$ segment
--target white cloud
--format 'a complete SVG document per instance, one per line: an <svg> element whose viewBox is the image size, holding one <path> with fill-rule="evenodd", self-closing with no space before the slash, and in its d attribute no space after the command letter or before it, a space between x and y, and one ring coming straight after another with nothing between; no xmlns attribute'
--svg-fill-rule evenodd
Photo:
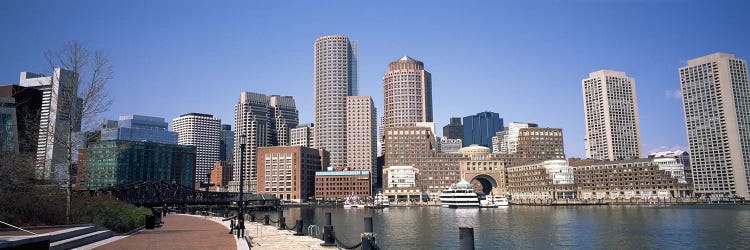
<svg viewBox="0 0 750 250"><path fill-rule="evenodd" d="M649 154L658 152L667 151L673 151L677 150L688 151L688 147L683 145L679 145L667 146L662 145L655 148L651 148L648 152Z"/></svg>
<svg viewBox="0 0 750 250"><path fill-rule="evenodd" d="M677 89L679 90L666 90L665 93L665 97L670 98L668 99L672 99L681 100L682 99L682 95L681 90Z"/></svg>

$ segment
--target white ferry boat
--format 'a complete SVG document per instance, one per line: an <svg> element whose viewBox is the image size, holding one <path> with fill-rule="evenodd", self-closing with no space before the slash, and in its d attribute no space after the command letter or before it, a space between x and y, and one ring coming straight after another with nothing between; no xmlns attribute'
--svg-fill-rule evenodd
<svg viewBox="0 0 750 250"><path fill-rule="evenodd" d="M361 201L358 196L357 196L353 194L352 195L347 197L343 204L344 208L364 208L365 206L364 202Z"/></svg>
<svg viewBox="0 0 750 250"><path fill-rule="evenodd" d="M496 208L502 206L508 206L509 204L507 198L503 197L497 197L489 195L488 196L480 197L480 207L483 208Z"/></svg>
<svg viewBox="0 0 750 250"><path fill-rule="evenodd" d="M389 198L381 193L378 193L374 198L373 208L385 208L390 206Z"/></svg>
<svg viewBox="0 0 750 250"><path fill-rule="evenodd" d="M440 200L443 207L455 208L472 207L479 207L480 205L479 198L473 189L470 183L465 181L461 181L457 183L452 185L447 189L442 192L440 196Z"/></svg>

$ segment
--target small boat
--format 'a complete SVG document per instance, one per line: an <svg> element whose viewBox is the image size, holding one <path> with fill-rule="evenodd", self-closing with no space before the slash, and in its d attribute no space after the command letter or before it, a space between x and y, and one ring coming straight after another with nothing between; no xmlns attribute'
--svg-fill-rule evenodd
<svg viewBox="0 0 750 250"><path fill-rule="evenodd" d="M509 204L507 198L503 197L497 197L489 195L485 196L480 198L480 207L483 208L496 208L500 206L508 206Z"/></svg>
<svg viewBox="0 0 750 250"><path fill-rule="evenodd" d="M366 206L369 208L377 209L386 208L390 206L390 203L388 197L383 195L382 193L378 193L374 198L374 200L373 204Z"/></svg>
<svg viewBox="0 0 750 250"><path fill-rule="evenodd" d="M447 189L443 191L440 195L440 199L442 207L454 208L473 207L480 207L479 197L475 192L470 183L465 181L461 181L457 183L452 185Z"/></svg>
<svg viewBox="0 0 750 250"><path fill-rule="evenodd" d="M366 206L365 205L359 198L359 197L353 194L352 195L347 197L343 204L344 208L363 208Z"/></svg>

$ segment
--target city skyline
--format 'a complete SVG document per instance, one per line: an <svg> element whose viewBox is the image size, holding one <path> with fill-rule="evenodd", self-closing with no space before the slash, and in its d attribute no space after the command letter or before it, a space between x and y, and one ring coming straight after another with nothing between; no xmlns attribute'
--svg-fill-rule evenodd
<svg viewBox="0 0 750 250"><path fill-rule="evenodd" d="M52 31L45 19L55 17L61 27L72 26L75 30L64 29L52 33L60 38L30 43L28 39L5 40L0 53L7 56L0 64L0 84L14 83L20 71L49 73L42 51L58 48L64 40L78 39L95 48L102 48L111 55L116 75L109 88L116 102L103 119L130 113L172 118L191 111L212 114L229 124L233 123L233 108L238 92L247 91L294 96L299 104L300 124L313 122L311 43L319 36L342 34L360 42L359 75L359 95L372 96L382 118L382 68L395 58L410 55L428 64L434 83L433 95L436 127L440 129L453 117L461 117L488 110L499 113L507 122L529 121L563 129L567 157L584 156L584 120L579 83L586 74L602 68L626 72L638 82L637 92L644 155L658 149L687 148L677 70L689 59L718 52L732 53L741 58L750 58L750 49L742 44L749 35L733 31L748 20L740 10L747 10L747 3L687 4L680 6L662 3L643 5L619 4L620 9L591 3L591 8L605 10L589 18L616 14L622 21L600 20L595 23L581 18L565 20L584 11L581 3L555 4L539 8L538 12L513 14L513 9L520 6L464 6L444 5L428 6L427 17L448 16L444 20L416 21L426 26L424 30L394 38L380 28L366 18L390 23L403 21L398 12L380 17L374 14L386 6L370 5L359 19L347 14L349 24L340 24L329 18L296 27L297 20L277 23L274 29L294 28L299 34L287 36L265 29L242 31L233 39L235 28L254 24L263 19L229 19L227 28L212 30L214 23L205 22L188 30L190 12L178 7L165 14L175 22L160 22L157 13L143 8L144 21L157 25L140 31L129 30L128 25L115 20L122 15L129 16L131 8L118 8L118 3L74 3L64 6L53 3L3 3L0 28L19 38ZM690 14L712 9L721 14L707 24L689 19ZM20 8L58 10L69 14L60 16L26 12ZM245 44L255 35L265 35L273 42L254 49L255 42ZM313 3L303 3L291 10L289 15L304 14L299 18L310 17L306 8ZM701 29L705 36L687 38L679 28ZM89 4L95 14L75 16L78 4ZM534 21L517 28L510 27L537 16L544 16L555 22ZM635 11L637 19L632 24L621 9ZM206 16L222 14L213 6L206 6ZM613 43L603 37L614 35L627 43ZM87 24L105 14L113 16L97 24ZM169 31L155 40L150 32ZM418 8L417 4L405 3L405 11ZM282 72L274 68L281 61L287 66ZM196 105L194 99L217 100ZM609 26L619 28L614 31L596 29ZM543 104L549 102L558 104L553 110ZM255 6L261 11L275 6ZM31 20L28 24L6 20ZM563 8L560 15L554 11L557 7ZM654 24L641 29L643 23ZM104 25L111 25L111 29L103 30ZM196 37L194 42L181 42ZM352 8L346 5L336 10ZM496 27L490 25L505 20ZM525 29L540 29L526 33ZM726 38L710 40L712 36ZM216 88L204 88L207 83ZM161 110L151 110L158 105Z"/></svg>

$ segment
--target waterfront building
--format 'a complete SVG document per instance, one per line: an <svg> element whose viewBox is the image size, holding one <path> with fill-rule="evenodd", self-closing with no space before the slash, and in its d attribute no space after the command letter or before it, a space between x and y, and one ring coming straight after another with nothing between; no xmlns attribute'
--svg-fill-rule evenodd
<svg viewBox="0 0 750 250"><path fill-rule="evenodd" d="M293 98L289 96L268 95L250 92L241 92L239 101L235 106L235 137L233 149L233 181L228 185L231 191L239 191L240 171L244 171L245 182L245 190L251 192L256 191L257 179L257 153L258 147L278 146L282 143L291 143L290 126L296 127L298 122L298 115ZM241 143L240 137L246 135L245 149L240 148Z"/></svg>
<svg viewBox="0 0 750 250"><path fill-rule="evenodd" d="M443 129L443 137L449 139L459 139L463 140L464 135L463 132L464 132L462 123L460 117L451 117L450 120L449 124L444 126Z"/></svg>
<svg viewBox="0 0 750 250"><path fill-rule="evenodd" d="M589 74L588 78L582 80L585 121L586 126L585 137L586 158L612 161L641 158L642 153L642 143L640 133L635 83L634 79L623 72L608 70L601 70Z"/></svg>
<svg viewBox="0 0 750 250"><path fill-rule="evenodd" d="M527 128L536 128L539 126L533 123L511 122L508 127L504 131L504 137L502 141L507 145L501 147L501 152L508 153L516 153L519 140L520 129Z"/></svg>
<svg viewBox="0 0 750 250"><path fill-rule="evenodd" d="M738 196L750 199L750 130L745 129L750 127L750 89L748 81L748 69L746 60L738 58L731 54L715 53L710 55L688 60L687 66L679 69L690 158L690 165L693 175L696 196L716 198Z"/></svg>
<svg viewBox="0 0 750 250"><path fill-rule="evenodd" d="M503 196L507 195L505 176L505 160L496 158L492 153L490 149L486 147L474 144L460 149L459 152L467 159L460 162L460 172L461 180L469 182L474 190L479 193L496 196Z"/></svg>
<svg viewBox="0 0 750 250"><path fill-rule="evenodd" d="M492 147L492 137L495 136L498 131L502 131L504 129L503 124L503 120L497 113L486 111L487 112L482 112L475 115L467 116L463 118L463 125L464 131L463 146L468 146L474 144L487 147Z"/></svg>
<svg viewBox="0 0 750 250"><path fill-rule="evenodd" d="M399 127L397 128L385 128L384 133L384 168L395 166L412 166L420 171L421 178L418 183L418 187L423 191L425 196L429 195L430 199L437 199L442 191L451 185L460 181L460 176L459 163L467 158L461 154L451 153L441 153L437 151L435 136L431 127ZM384 185L387 185L386 181L384 176Z"/></svg>
<svg viewBox="0 0 750 250"><path fill-rule="evenodd" d="M509 167L506 169L507 177L507 188L508 192L513 199L574 199L578 197L575 182L574 171L566 160L547 160L534 163Z"/></svg>
<svg viewBox="0 0 750 250"><path fill-rule="evenodd" d="M306 124L299 125L295 128L291 129L291 141L290 146L302 146L306 147L315 148L314 129L314 123L310 123Z"/></svg>
<svg viewBox="0 0 750 250"><path fill-rule="evenodd" d="M282 200L297 202L304 202L315 195L315 173L324 169L327 162L325 158L329 157L327 151L299 146L279 146L275 147L258 147L258 176L257 189L259 194L272 194Z"/></svg>
<svg viewBox="0 0 750 250"><path fill-rule="evenodd" d="M437 139L438 145L438 151L444 153L458 153L459 151L462 147L462 140L460 139L455 139L443 138L445 137Z"/></svg>
<svg viewBox="0 0 750 250"><path fill-rule="evenodd" d="M351 195L355 195L361 198L372 197L370 172L362 170L352 170L350 171L319 171L315 173L315 198L318 200L342 200Z"/></svg>
<svg viewBox="0 0 750 250"><path fill-rule="evenodd" d="M517 164L554 159L565 159L563 136L562 128L546 128L530 127L519 129L514 153Z"/></svg>
<svg viewBox="0 0 750 250"><path fill-rule="evenodd" d="M370 96L347 96L347 166L355 170L360 170L372 172L376 166L377 152L377 114L375 106Z"/></svg>
<svg viewBox="0 0 750 250"><path fill-rule="evenodd" d="M690 164L690 156L687 151L679 150L675 150L673 151L667 151L655 152L648 155L648 158L669 158L673 159L684 167L683 171L686 179L693 184L692 170Z"/></svg>
<svg viewBox="0 0 750 250"><path fill-rule="evenodd" d="M173 129L178 135L178 145L191 145L196 147L197 152L195 177L195 181L204 184L209 184L209 175L212 170L214 165L219 159L220 147L220 143L222 135L221 128L221 120L209 114L193 113L188 113L172 120Z"/></svg>
<svg viewBox="0 0 750 250"><path fill-rule="evenodd" d="M506 136L506 131L505 130L496 132L495 136L492 137L492 152L495 153L506 153L508 152L507 143L505 142Z"/></svg>
<svg viewBox="0 0 750 250"><path fill-rule="evenodd" d="M117 121L108 120L102 121L100 129L101 140L116 140L139 141L147 141L168 144L178 144L178 133L168 130L168 124L164 118L139 115L127 115L125 116L120 116Z"/></svg>
<svg viewBox="0 0 750 250"><path fill-rule="evenodd" d="M78 85L74 82L76 73L59 68L55 68L52 76L28 72L21 72L19 86L37 89L42 92L42 99L37 140L35 179L47 180L67 178L68 167L65 160L69 150L60 143L54 141L64 141L70 135L66 131L80 132L81 125L79 119L71 119L71 109L80 106L81 100L74 93L78 93Z"/></svg>
<svg viewBox="0 0 750 250"><path fill-rule="evenodd" d="M227 190L227 186L232 176L232 163L227 161L217 161L214 165L214 167L210 174L210 191L217 192L222 192Z"/></svg>
<svg viewBox="0 0 750 250"><path fill-rule="evenodd" d="M584 160L580 161L571 159L570 164L574 171L580 198L589 199L617 199L622 198L626 199L635 198L645 199L654 198L673 198L680 197L685 198L693 196L692 183L688 183L671 171L673 168L669 166L674 164L657 161L657 159L639 159L616 161Z"/></svg>
<svg viewBox="0 0 750 250"><path fill-rule="evenodd" d="M424 63L407 56L404 56L398 60L394 61L389 64L389 71L385 73L383 77L384 95L384 109L381 127L385 128L414 126L418 122L433 122L432 97L432 88L431 75L428 71L424 70Z"/></svg>
<svg viewBox="0 0 750 250"><path fill-rule="evenodd" d="M220 150L219 155L219 161L233 162L233 149L235 137L234 136L234 131L231 130L231 125L227 124L222 124L221 127Z"/></svg>
<svg viewBox="0 0 750 250"><path fill-rule="evenodd" d="M419 183L420 173L419 169L412 166L391 166L383 169L383 195L389 198L389 200L396 201L407 201L422 200L423 196L423 191Z"/></svg>
<svg viewBox="0 0 750 250"><path fill-rule="evenodd" d="M116 140L92 142L88 147L79 150L79 159L77 171L76 186L80 189L96 190L123 184L141 181L162 181L179 184L190 188L194 187L196 156L196 146L167 144L151 142Z"/></svg>
<svg viewBox="0 0 750 250"><path fill-rule="evenodd" d="M314 102L315 146L329 151L331 155L331 167L346 167L347 151L346 96L358 96L358 71L357 67L358 47L357 42L350 41L348 37L341 35L333 35L316 38L314 46Z"/></svg>
<svg viewBox="0 0 750 250"><path fill-rule="evenodd" d="M29 88L15 85L0 86L0 152L13 152L27 154L36 154L38 141L37 134L39 130L39 119L41 111L42 99L42 91L33 88Z"/></svg>

